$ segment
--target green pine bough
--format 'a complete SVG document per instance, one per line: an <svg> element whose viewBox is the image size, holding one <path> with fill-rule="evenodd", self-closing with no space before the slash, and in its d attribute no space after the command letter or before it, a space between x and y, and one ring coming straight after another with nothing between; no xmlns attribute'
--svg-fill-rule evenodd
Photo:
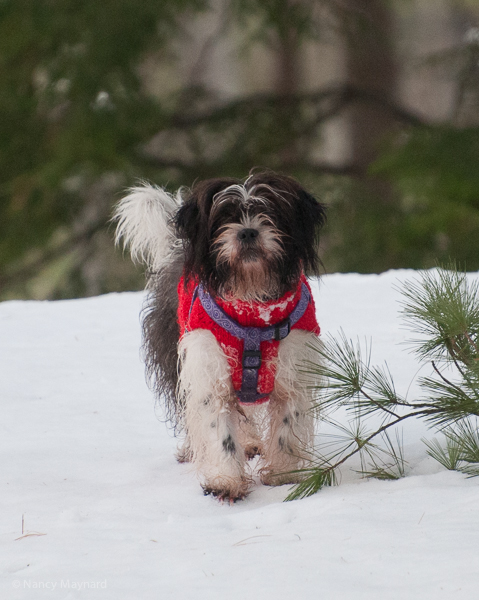
<svg viewBox="0 0 479 600"><path fill-rule="evenodd" d="M479 432L476 420L479 415L479 281L469 282L465 274L453 266L422 272L419 280L406 282L399 290L403 298L401 312L405 323L418 338L411 343L421 362L430 362L434 375L419 378L418 383L423 393L419 401L410 401L397 394L389 368L370 365L370 350L363 351L342 332L337 338L329 336L313 345L319 360L301 366L305 377L313 375L323 383L315 388L315 409L319 419L332 425L337 433L329 436L325 452L314 452L306 468L301 470L304 479L292 489L286 501L310 496L322 488L338 482L338 468L357 454L360 459L360 471L363 476L384 479L395 479L404 476L406 463L402 448L402 441L396 427L394 440L390 434L391 428L413 417L422 419L445 435L445 448L437 440L425 441L427 453L449 469L459 470L469 476L479 476ZM346 426L334 421L333 416L337 409L345 409L349 419ZM363 421L372 414L380 417L380 425L369 431Z"/></svg>

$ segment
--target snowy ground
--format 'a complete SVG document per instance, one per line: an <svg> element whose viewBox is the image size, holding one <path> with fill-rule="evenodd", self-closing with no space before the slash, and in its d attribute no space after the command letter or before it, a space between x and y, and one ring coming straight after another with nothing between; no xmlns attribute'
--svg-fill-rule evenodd
<svg viewBox="0 0 479 600"><path fill-rule="evenodd" d="M0 597L7 599L62 599L138 600L195 599L262 600L300 597L328 599L479 599L479 480L448 472L427 456L420 438L427 433L422 423L405 423L404 432L408 477L394 482L367 481L344 471L341 486L326 489L306 500L283 503L289 487L269 488L258 485L247 499L231 507L204 496L190 467L174 462L175 439L155 416L152 396L146 387L139 355L140 335L138 315L143 295L125 292L91 299L56 302L7 302L0 305L1 499L0 524ZM401 343L410 335L400 327L395 283L415 274L398 270L380 276L330 275L313 284L322 331L336 333L341 326L349 337L373 339L373 361L387 360L400 392L405 393L419 366Z"/></svg>

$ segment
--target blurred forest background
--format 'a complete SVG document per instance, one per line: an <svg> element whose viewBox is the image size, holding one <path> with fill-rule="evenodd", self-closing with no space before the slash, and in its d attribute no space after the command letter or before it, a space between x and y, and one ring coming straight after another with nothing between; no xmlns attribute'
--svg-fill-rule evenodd
<svg viewBox="0 0 479 600"><path fill-rule="evenodd" d="M143 287L143 275L113 244L112 207L126 187L144 178L173 190L201 178L223 175L245 177L253 166L269 167L295 177L330 206L328 223L321 242L326 271L378 272L399 267L426 268L452 258L471 271L479 268L479 0L101 0L1 0L0 9L0 298L68 298Z"/></svg>

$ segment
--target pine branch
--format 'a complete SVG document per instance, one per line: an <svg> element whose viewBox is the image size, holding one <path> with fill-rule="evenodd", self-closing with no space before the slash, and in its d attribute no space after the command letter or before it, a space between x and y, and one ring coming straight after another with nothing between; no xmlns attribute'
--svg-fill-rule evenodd
<svg viewBox="0 0 479 600"><path fill-rule="evenodd" d="M338 114L350 105L357 102L366 103L381 109L389 113L399 121L411 126L428 126L427 122L422 118L394 102L387 95L349 85L330 86L331 87L318 91L283 95L262 93L250 96L225 103L201 112L190 114L181 113L171 116L170 121L172 127L179 129L185 129L208 123L213 123L236 117L240 114L245 114L280 107L296 108L303 103L308 103L321 107L322 103L327 105L319 111L311 124L318 124Z"/></svg>
<svg viewBox="0 0 479 600"><path fill-rule="evenodd" d="M459 272L452 263L449 268L423 272L420 281L407 282L400 291L404 297L402 312L405 322L414 332L422 334L422 339L412 340L412 344L421 359L451 360L457 366L458 361L467 367L478 355L476 340L479 335L479 282L468 282L465 273Z"/></svg>
<svg viewBox="0 0 479 600"><path fill-rule="evenodd" d="M432 359L432 366L438 379L429 377L419 378L419 384L427 396L420 402L409 402L397 395L389 369L370 366L370 350L366 349L366 360L362 359L359 344L354 345L341 330L338 341L331 337L314 347L320 358L319 363L306 365L305 371L319 375L324 383L317 389L318 401L315 407L319 412L335 410L342 406L356 416L355 430L339 426L346 436L339 436L338 443L344 445L327 458L320 458L317 467L313 466L305 471L306 479L289 493L287 500L305 497L336 480L332 476L338 468L356 454L360 454L363 475L389 479L404 475L405 460L398 437L398 452L387 433L390 428L411 417L423 419L444 431L448 441L445 451L436 441L427 444L428 453L448 468L454 468L470 476L479 476L479 429L473 427L468 420L470 416L479 417L479 359L476 341L479 337L479 296L477 283L467 283L466 275L455 270L440 269L433 272L424 272L420 282L407 282L402 292L405 299L402 312L407 322L423 338L415 341L416 351L422 359ZM385 420L379 428L367 435L361 429L360 418L374 413L382 414ZM436 364L437 359L455 365L461 378L459 382L451 381ZM392 459L392 463L384 461L372 441L381 435L387 448L384 452ZM365 469L363 459L366 452L373 466ZM410 411L400 416L398 408L406 408Z"/></svg>
<svg viewBox="0 0 479 600"><path fill-rule="evenodd" d="M434 361L431 362L434 370L443 381L446 385L453 389L457 390L457 391L462 397L463 393L463 389L462 391L461 388L454 384L449 381L439 370L436 365Z"/></svg>
<svg viewBox="0 0 479 600"><path fill-rule="evenodd" d="M305 474L310 473L301 483L296 485L290 493L285 499L287 501L304 498L313 494L320 490L325 485L334 485L327 481L337 481L336 470L352 457L360 452L364 446L368 444L375 438L391 427L409 418L418 416L418 412L414 411L396 419L384 425L357 444L356 448L331 465L325 468L323 467L315 468L313 467L298 471ZM323 485L319 484L324 481Z"/></svg>
<svg viewBox="0 0 479 600"><path fill-rule="evenodd" d="M354 345L352 341L347 339L343 331L340 332L338 341L329 335L324 342L318 342L310 346L319 356L319 362L306 364L303 372L317 375L329 384L318 389L319 401L316 408L323 410L331 407L336 409L343 405L361 417L379 411L396 419L397 415L392 408L401 405L411 406L402 400L395 391L393 382L387 369L370 368L370 354L366 348L367 358L363 360L359 344Z"/></svg>

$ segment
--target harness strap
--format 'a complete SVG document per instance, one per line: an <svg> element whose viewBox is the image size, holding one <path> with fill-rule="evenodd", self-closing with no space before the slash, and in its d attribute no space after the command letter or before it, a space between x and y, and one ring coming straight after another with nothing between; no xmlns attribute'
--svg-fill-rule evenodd
<svg viewBox="0 0 479 600"><path fill-rule="evenodd" d="M294 326L304 314L311 300L310 294L306 285L302 282L300 299L287 319L275 325L260 327L249 327L241 325L216 304L214 300L201 284L194 290L190 313L194 302L197 296L205 311L212 320L232 335L245 341L242 358L242 382L241 389L235 392L240 402L246 404L253 404L269 395L257 393L258 381L258 372L262 362L262 355L260 345L262 341L280 341L287 337Z"/></svg>

